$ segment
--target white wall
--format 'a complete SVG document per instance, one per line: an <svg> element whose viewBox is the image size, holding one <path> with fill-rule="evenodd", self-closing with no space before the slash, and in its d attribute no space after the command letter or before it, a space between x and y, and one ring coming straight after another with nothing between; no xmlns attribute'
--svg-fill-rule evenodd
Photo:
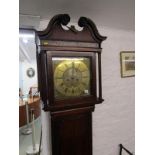
<svg viewBox="0 0 155 155"><path fill-rule="evenodd" d="M130 50L134 51L134 32L130 31L121 30L99 27L100 34L107 36L107 40L103 42L102 46L103 50L102 59L102 80L103 82L102 86L103 90L103 96L105 100L104 104L97 105L94 113L93 114L93 155L118 155L118 151L119 149L118 145L121 143L125 145L129 150L134 151L134 93L134 77L126 78L121 78L120 73L120 51ZM43 147L43 155L50 155L49 148L50 140L49 135L48 137L49 132L45 133L46 129L45 126L49 126L47 118L48 113L42 116L42 122L44 123L43 130ZM45 28L48 22L49 21L41 21L40 30Z"/></svg>
<svg viewBox="0 0 155 155"><path fill-rule="evenodd" d="M134 77L125 78L121 78L120 73L120 51L134 51L134 32L130 31L117 30L105 28L99 28L99 32L103 35L108 37L106 41L102 45L103 50L102 59L102 79L103 83L102 85L103 93L103 97L105 100L102 105L97 105L94 113L93 114L93 151L94 155L118 155L118 144L123 143L129 150L134 151L134 132L135 134L134 127L134 114L135 92L134 93L135 85Z"/></svg>
<svg viewBox="0 0 155 155"><path fill-rule="evenodd" d="M35 60L30 63L26 61L22 62L20 62L20 63L22 67L21 66L22 74L21 78L22 78L23 90L22 89L23 93L24 94L28 94L30 87L34 85L37 85L37 69L36 60ZM31 67L32 68L34 68L35 72L35 76L31 78L28 77L26 73L27 69ZM21 81L21 79L19 80Z"/></svg>

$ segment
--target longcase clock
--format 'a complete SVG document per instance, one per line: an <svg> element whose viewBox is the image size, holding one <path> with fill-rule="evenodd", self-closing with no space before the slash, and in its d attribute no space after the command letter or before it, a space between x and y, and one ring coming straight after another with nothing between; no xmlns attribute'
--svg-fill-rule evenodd
<svg viewBox="0 0 155 155"><path fill-rule="evenodd" d="M44 111L50 111L51 117L51 143L52 155L92 155L92 112L94 111L95 105L103 102L102 93L101 66L101 42L107 38L99 34L97 29L94 23L89 19L85 17L81 17L78 22L79 27L83 27L81 31L76 30L74 26L68 26L70 19L69 15L65 14L61 14L53 17L50 21L47 27L44 31L36 31L37 56L38 76L38 83L42 102Z"/></svg>

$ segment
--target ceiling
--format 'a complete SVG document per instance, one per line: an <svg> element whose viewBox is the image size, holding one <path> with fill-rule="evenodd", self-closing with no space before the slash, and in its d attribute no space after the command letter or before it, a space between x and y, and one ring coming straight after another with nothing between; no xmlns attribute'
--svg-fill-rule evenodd
<svg viewBox="0 0 155 155"><path fill-rule="evenodd" d="M52 17L57 14L61 14L65 13L69 14L73 23L78 21L79 17L83 16L91 18L96 24L98 26L102 26L119 29L130 30L134 31L135 19L135 1L133 0L19 0L19 11L20 15L19 18L20 23L19 23L21 28L25 27L38 29L41 20L48 20ZM23 38L19 38L19 46L20 44L19 51L19 60L22 61L26 61L30 62L36 59L35 48L34 38L27 38L28 42L26 44L23 40Z"/></svg>
<svg viewBox="0 0 155 155"><path fill-rule="evenodd" d="M20 25L22 27L26 26L31 27L37 27L38 24L39 26L39 20L49 19L55 15L58 14L68 13L71 17L71 22L77 22L80 16L85 16L90 18L99 26L103 26L120 29L131 30L135 31L134 30L135 21L134 17L135 13L135 1L133 0L19 0Z"/></svg>

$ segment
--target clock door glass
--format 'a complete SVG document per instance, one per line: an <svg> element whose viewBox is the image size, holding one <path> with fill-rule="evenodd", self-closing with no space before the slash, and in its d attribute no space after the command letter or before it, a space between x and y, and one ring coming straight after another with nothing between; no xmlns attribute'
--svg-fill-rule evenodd
<svg viewBox="0 0 155 155"><path fill-rule="evenodd" d="M56 99L63 98L70 98L84 96L90 95L90 59L85 57L76 57L78 58L70 57L53 57L52 60L53 64L54 78L54 91L55 97Z"/></svg>

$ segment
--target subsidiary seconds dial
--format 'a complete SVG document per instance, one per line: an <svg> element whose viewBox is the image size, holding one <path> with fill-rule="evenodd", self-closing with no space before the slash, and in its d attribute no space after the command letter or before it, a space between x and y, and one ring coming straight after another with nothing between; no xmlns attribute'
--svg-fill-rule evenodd
<svg viewBox="0 0 155 155"><path fill-rule="evenodd" d="M55 95L57 98L60 97L69 97L80 96L89 95L90 88L89 83L90 85L90 76L89 63L90 63L88 58L68 58L67 60L59 59L61 60L57 59L54 62L55 66L54 75Z"/></svg>

